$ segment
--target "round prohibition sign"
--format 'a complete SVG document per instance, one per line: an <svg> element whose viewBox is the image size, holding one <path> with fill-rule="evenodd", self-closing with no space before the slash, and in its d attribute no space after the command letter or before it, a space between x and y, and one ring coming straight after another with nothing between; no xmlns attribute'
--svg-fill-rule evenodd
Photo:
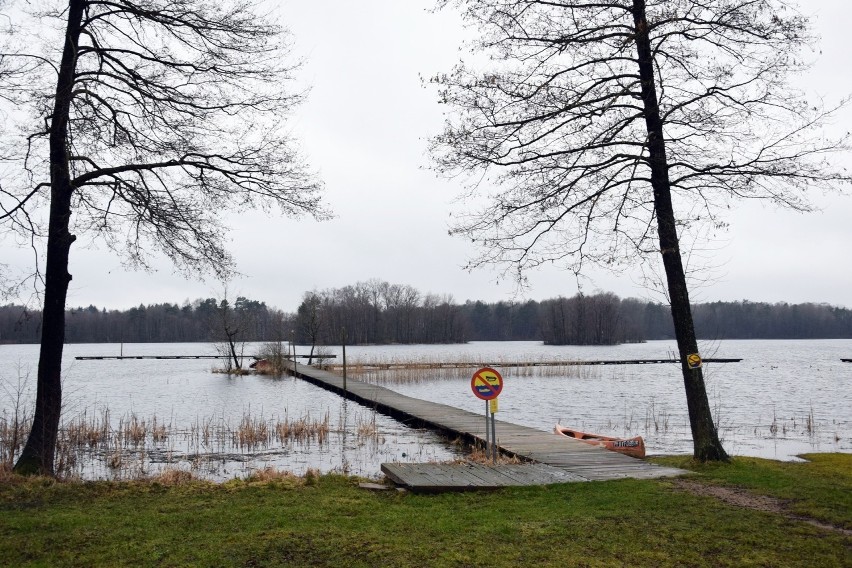
<svg viewBox="0 0 852 568"><path fill-rule="evenodd" d="M499 372L492 368L486 367L475 372L471 380L471 388L475 396L483 400L491 400L496 398L502 390L503 386L503 379Z"/></svg>

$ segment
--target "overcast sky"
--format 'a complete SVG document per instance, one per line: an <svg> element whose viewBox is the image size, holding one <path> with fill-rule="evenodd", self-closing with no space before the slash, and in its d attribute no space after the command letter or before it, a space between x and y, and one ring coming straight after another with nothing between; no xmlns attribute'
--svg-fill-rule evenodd
<svg viewBox="0 0 852 568"><path fill-rule="evenodd" d="M371 278L411 285L426 293L452 294L456 301L534 299L576 294L578 283L571 274L555 270L530 273L530 288L518 298L512 282L500 280L498 271L465 272L462 267L473 252L467 242L447 235L450 212L457 208L458 183L437 178L427 168L426 139L440 130L443 110L436 102L435 90L423 86L420 79L447 70L462 56L458 47L466 32L452 10L431 14L432 0L325 0L281 3L281 16L294 35L296 51L307 59L299 79L312 87L308 102L295 113L293 126L309 159L327 185L326 201L337 217L324 223L254 214L231 218L231 247L243 276L230 285L231 294L246 296L294 312L304 291L342 286ZM852 307L852 197L815 195L813 202L823 210L805 215L758 204L742 204L729 215L730 231L703 255L711 280L691 292L693 301L731 300L821 302ZM75 244L71 254L69 306L90 305L124 309L141 303L180 302L222 293L216 281L187 280L175 274L164 259L155 273L124 271L120 260L105 249L85 249ZM852 92L848 39L852 18L845 0L811 0L805 4L821 37L821 55L806 84L830 102ZM624 296L663 299L648 289L637 273L612 274L589 272L583 291L606 290ZM852 109L846 109L835 126L847 130L852 122ZM14 263L27 263L29 256L11 251L3 254ZM852 156L839 157L852 167Z"/></svg>

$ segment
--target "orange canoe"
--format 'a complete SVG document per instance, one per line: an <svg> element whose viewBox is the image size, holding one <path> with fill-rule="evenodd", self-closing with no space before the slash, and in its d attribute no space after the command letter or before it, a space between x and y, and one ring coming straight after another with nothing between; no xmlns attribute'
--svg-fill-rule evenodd
<svg viewBox="0 0 852 568"><path fill-rule="evenodd" d="M618 438L605 436L583 432L571 429L556 423L554 430L555 433L579 440L592 445L596 445L612 451L618 452L632 457L641 458L645 457L645 447L643 438L640 435L632 438Z"/></svg>

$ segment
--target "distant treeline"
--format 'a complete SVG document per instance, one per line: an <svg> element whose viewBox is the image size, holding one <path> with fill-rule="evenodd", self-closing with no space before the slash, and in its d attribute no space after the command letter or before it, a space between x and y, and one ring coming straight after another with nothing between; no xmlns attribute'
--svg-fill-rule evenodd
<svg viewBox="0 0 852 568"><path fill-rule="evenodd" d="M239 318L240 334L244 341L260 341L275 338L278 331L286 327L285 320L289 317L292 326L292 318L279 310L267 307L265 303L240 297L232 304L227 301L210 298L180 305L168 303L138 306L125 311L100 309L94 306L69 309L66 315L66 343L91 343L208 342L222 339L224 317ZM20 306L8 305L0 308L0 342L35 343L40 341L41 316L39 311L30 311Z"/></svg>
<svg viewBox="0 0 852 568"><path fill-rule="evenodd" d="M225 327L238 330L238 341L285 341L293 337L302 344L340 344L345 330L347 344L424 343L456 343L478 340L541 340L551 344L606 345L674 337L669 308L663 304L633 299L621 299L608 292L539 301L487 303L473 300L460 304L447 295L422 294L413 287L373 280L341 288L306 293L295 314L268 307L265 303L238 296L235 302L211 298L178 304L141 305L126 311L100 309L94 306L68 310L66 336L68 343L125 342L194 342L221 341ZM759 303L744 301L703 303L693 306L697 334L704 339L787 339L852 338L852 310L820 304ZM12 304L0 308L0 342L37 343L40 338L40 314Z"/></svg>

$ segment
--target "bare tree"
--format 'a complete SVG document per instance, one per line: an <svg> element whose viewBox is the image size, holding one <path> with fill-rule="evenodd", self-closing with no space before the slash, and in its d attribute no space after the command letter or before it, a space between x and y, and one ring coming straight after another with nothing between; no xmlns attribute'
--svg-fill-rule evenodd
<svg viewBox="0 0 852 568"><path fill-rule="evenodd" d="M243 374L242 363L246 339L249 335L249 330L253 327L252 316L241 308L241 302L246 300L240 296L233 305L229 299L227 283L223 283L223 292L221 298L215 308L215 315L209 323L211 333L217 340L216 349L224 359L224 371L229 374Z"/></svg>
<svg viewBox="0 0 852 568"><path fill-rule="evenodd" d="M304 337L310 342L311 346L307 365L311 365L315 349L319 340L324 321L323 319L322 300L318 292L312 291L304 293L302 301L297 310L296 320L300 336ZM330 334L335 330L328 330L327 333Z"/></svg>
<svg viewBox="0 0 852 568"><path fill-rule="evenodd" d="M689 356L698 354L679 239L693 225L705 223L722 228L721 213L737 198L764 199L801 210L807 209L806 190L850 182L850 175L831 165L829 155L844 148L847 140L823 139L820 128L833 110L811 104L789 85L789 78L805 67L801 53L812 41L807 20L783 0L442 0L439 5L455 4L481 33L473 49L491 55L490 62L471 67L460 64L449 74L436 77L441 102L452 107L443 133L434 139L431 148L437 170L447 175L475 172L470 195L486 194L486 206L461 217L453 231L480 243L482 254L470 264L503 263L521 283L527 269L556 261L577 273L589 262L616 269L639 258L662 258L682 368L696 458L703 461L727 459L714 426L700 366L688 364Z"/></svg>
<svg viewBox="0 0 852 568"><path fill-rule="evenodd" d="M61 401L61 370L70 248L80 234L100 239L137 266L147 267L148 250L161 250L185 271L210 270L222 279L232 271L232 260L223 246L224 214L254 207L278 207L284 214L326 216L319 201L320 184L304 164L285 128L287 115L303 96L286 90L293 70L286 33L247 2L220 3L197 0L70 0L53 11L36 14L25 45L43 50L10 54L13 59L35 63L26 78L27 89L0 85L5 96L30 113L20 119L21 137L7 131L2 149L1 221L29 239L47 238L43 274L43 322L34 426L15 470L51 474ZM51 24L57 25L61 46L49 45ZM46 224L40 212L48 207Z"/></svg>

